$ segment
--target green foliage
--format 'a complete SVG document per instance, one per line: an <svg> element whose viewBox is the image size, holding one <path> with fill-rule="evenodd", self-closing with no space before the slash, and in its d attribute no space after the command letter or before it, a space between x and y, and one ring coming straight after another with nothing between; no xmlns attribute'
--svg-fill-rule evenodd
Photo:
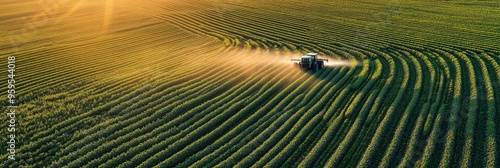
<svg viewBox="0 0 500 168"><path fill-rule="evenodd" d="M150 1L146 2L113 1L114 12L106 28L102 26L106 10L97 3L82 2L79 7L74 1L60 8L62 14L45 27L37 29L38 34L30 36L14 30L28 31L18 14L30 9L33 2L1 2L2 6L7 6L2 24L7 32L0 40L2 45L1 56L14 55L19 58L16 85L19 89L18 144L18 162L0 162L0 167L277 167L472 167L498 167L499 118L500 78L498 2L483 1L479 2L373 1L273 1L255 0L219 4L209 1ZM329 59L331 65L315 73L300 70L287 64L291 58L308 52L316 52ZM28 40L21 43L11 42L20 39L19 33ZM336 65L337 61L348 61L351 65Z"/></svg>

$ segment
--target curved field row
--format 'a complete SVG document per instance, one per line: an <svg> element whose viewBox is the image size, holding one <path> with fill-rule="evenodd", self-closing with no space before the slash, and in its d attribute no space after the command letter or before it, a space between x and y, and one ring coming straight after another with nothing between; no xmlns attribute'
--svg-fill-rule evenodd
<svg viewBox="0 0 500 168"><path fill-rule="evenodd" d="M72 124L67 126L69 127L63 127L58 129L61 130L66 130L66 128L73 129L75 129L75 126L82 125L80 126L85 126L85 124L89 124L92 123L92 120L88 121L84 120L81 120L77 122L72 122L70 121L66 123L70 124L70 123ZM85 114L80 117L95 115L97 113L102 113L104 109L106 111L107 111L106 108L107 108L113 107L107 104L105 104L104 103L103 108L98 108L92 113ZM119 110L117 110L121 108L115 109L118 107L114 107L115 108L111 108L108 114L113 114L114 112L112 111L120 112L124 109ZM133 94L130 95L137 95L138 92L129 92ZM48 137L47 139L45 138L42 139L50 140L54 138ZM161 86L158 88L164 88L169 86L167 85L165 86ZM140 100L140 96L139 98L136 98L135 100ZM142 94L145 96L151 94ZM134 88L132 87L123 87L126 88ZM127 93L128 92L123 92L125 93ZM122 99L125 100L127 99ZM130 99L133 100L134 100L134 99ZM74 125L77 124L79 125ZM41 142L36 142L39 143ZM124 91L120 91L122 92ZM131 98L130 96L129 98ZM89 119L91 119L90 117ZM76 128L78 128L77 126ZM43 149L42 150L43 152Z"/></svg>
<svg viewBox="0 0 500 168"><path fill-rule="evenodd" d="M107 140L101 142L97 142L98 144L103 143L105 147L99 149L112 149L113 147L110 148L109 144L113 144L117 145L124 140L130 140L130 137L134 137L138 136L135 132L128 128L135 128L136 126L135 124L143 125L144 124L153 124L148 128L154 128L154 126L156 122L160 123L164 123L161 120L152 122L150 121L135 121L131 120L133 121L127 121L127 123L135 123L126 127L120 126L116 128L124 127L119 131L115 133L111 132L109 133L115 135L120 139L116 139L121 141L116 141L111 138L112 137L108 137ZM176 105L176 103L172 103L171 106L176 107L174 106L179 106L177 107L172 109L172 113L179 110L175 110L181 108L182 107L190 106L190 104L186 104L186 103L197 102L193 100L191 100L187 102L182 102L182 105ZM85 162L87 157L83 157L78 160L81 161ZM210 93L212 94L217 93L217 89L213 88L214 90ZM206 97L202 95L199 99L204 100L202 99L206 99ZM158 110L154 108L150 108L152 112L153 111L158 111ZM144 117L137 116L133 118L140 118L145 119ZM128 138L124 136L125 137L118 137L118 136L123 135L129 136L128 137ZM158 109L161 111L167 111L168 107L167 109ZM143 111L143 113L148 113L152 114L148 111ZM161 115L160 113L156 113L153 115ZM223 88L225 86L223 85L219 86L219 87ZM95 151L95 153L99 154L101 152ZM85 143L85 140L80 141ZM77 154L75 154L75 156L80 156ZM164 118L168 120L168 117ZM221 80L219 79L213 79L216 80ZM188 99L187 99L183 101L190 100ZM220 75L216 73L215 75ZM106 143L103 142L109 141ZM228 82L229 84L232 82ZM185 98L189 98L189 95L188 97ZM228 76L231 77L233 76ZM212 82L207 82L210 83ZM206 88L209 89L211 88ZM95 136L90 136L93 137ZM111 136L114 137L116 136ZM90 145L85 145L88 146Z"/></svg>
<svg viewBox="0 0 500 168"><path fill-rule="evenodd" d="M498 146L500 131L495 125L499 123L500 95L500 52L493 42L499 33L484 31L499 25L492 20L500 17L494 14L480 22L468 19L481 16L484 12L469 14L454 13L451 18L464 20L462 24L442 17L465 8L456 2L443 3L427 8L416 2L401 4L394 2L361 2L341 1L309 3L299 2L245 1L218 3L214 1L144 1L113 1L113 15L106 21L106 10L98 1L85 3L73 14L58 16L58 23L40 30L40 34L19 47L20 51L9 48L5 53L18 55L19 111L23 111L18 130L19 162L0 162L1 166L60 167L353 167L497 167L500 158ZM330 61L324 69L314 73L292 67L289 58L315 51ZM493 11L494 2L469 2L487 11ZM457 25L444 32L438 26ZM17 23L11 18L0 23ZM473 44L476 39L485 39ZM470 36L462 37L466 31ZM465 23L479 25L472 27ZM317 10L308 11L304 7Z"/></svg>
<svg viewBox="0 0 500 168"><path fill-rule="evenodd" d="M430 78L432 86L433 87L443 87L446 85L442 84L438 85L436 79L434 70L437 66L428 61L425 61L426 68L431 70L431 74ZM201 19L199 18L203 18L202 14L198 16L194 15L189 15L194 17L189 17L189 22L187 23L191 23L198 22L193 19L199 19L205 23L218 23L218 26L229 26L233 24L228 24L218 21L220 22L206 22L211 19L207 18ZM437 109L442 109L437 104L438 103L433 103L436 104L430 107L432 105L426 105L422 112L425 117L426 111L427 110L431 110L431 108L433 112L439 110ZM223 28L223 30L228 31L230 31L229 34L236 32L240 32L246 30L246 31L253 30L250 32L259 32L264 30L265 29L254 29L254 30L246 28L232 31L227 27ZM415 52L415 50L409 50L409 52L415 53L424 59L426 59L427 56L420 54L420 51ZM411 103L414 106L418 104L419 100L418 96L417 95L417 99L412 99ZM415 122L419 123L423 123L424 118L419 118L419 120L412 120ZM434 116L431 116L430 119L432 119L432 120L427 123L429 123L427 127L429 127L432 121ZM413 72L418 72L422 70L423 69L417 67L417 70ZM432 94L426 93L421 93L423 94L430 95L428 96L430 99ZM414 64L418 63L414 59L412 62ZM430 88L430 93L433 93L433 88ZM245 21L252 20L259 20L257 19L248 19ZM275 30L279 30L278 26L273 30ZM417 89L419 94L421 91L421 89ZM186 21L188 20L180 19L182 20L177 20L180 21ZM256 25L258 24L249 24L249 26ZM281 35L278 31L278 35L276 35L281 37ZM265 22L263 23L258 23L260 24L265 24L263 25L267 24ZM406 119L410 115L405 115ZM254 35L258 35L262 33L257 34L253 33ZM272 39L275 37L270 37L268 38ZM422 80L423 79L419 78L418 81ZM430 113L429 115L432 114L436 114L434 113ZM204 29L200 29L201 32ZM391 143L392 146L395 143ZM271 27L275 25L270 25ZM416 136L415 134L416 132L415 131L414 136ZM417 82L417 83L421 83L422 82ZM258 28L258 26L254 26L256 27ZM234 27L232 28L236 28L238 27ZM210 35L212 34L206 33ZM227 33L223 33L221 34L225 34ZM395 85L399 85L399 83ZM409 112L407 109L407 113ZM223 39L220 40L224 41ZM415 87L419 88L418 86ZM238 21L240 20L235 20ZM260 46L262 45L261 43ZM272 46L267 46L270 47ZM417 75L420 76L422 75ZM442 92L437 92L440 93ZM421 125L423 124L418 124ZM405 127L400 127L403 128Z"/></svg>
<svg viewBox="0 0 500 168"><path fill-rule="evenodd" d="M419 78L412 78L403 80L399 80L395 81L394 85L401 85L408 82L404 82L407 80L417 83L414 87L416 91L412 91L415 98L409 99L403 98L400 96L396 97L396 92L389 93L390 99L385 101L387 102L382 104L382 109L386 109L390 111L388 107L389 106L397 104L398 101L402 101L406 103L412 105L403 113L406 115L398 115L397 118L402 117L401 119L404 121L408 120L410 115L416 115L414 114L409 114L412 110L417 108L414 106L424 106L421 113L420 118L411 121L408 125L413 125L417 124L422 127L424 126L423 124L426 117L432 120L425 122L426 130L430 130L430 126L435 117L430 115L435 113L437 110L442 111L446 107L444 106L439 107L438 103L428 104L430 103L419 103L422 101L419 95L428 95L427 98L433 98L435 93L433 92L434 88L439 88L447 86L443 83L442 77L451 77L451 75L456 74L456 76L463 76L460 74L469 74L474 73L470 66L467 70L463 69L456 69L450 72L449 71L449 75L438 77L437 78L434 69L441 69L439 64L433 63L426 58L433 54L427 54L425 50L421 50L421 47L416 47L416 50L403 47L399 49L407 50L407 52L392 51L398 53L402 53L410 58L408 59L400 59L400 63L398 62L389 62L390 65L403 64L403 69L410 74L404 75L405 76L417 75ZM211 18L206 17L210 15L199 15L195 14L186 16L181 15L176 15L177 19L177 22L193 24L191 25L185 25L180 27L193 27L193 29L196 29L196 22L202 23L208 27L217 28L215 29L198 29L198 33L203 33L211 36L214 35L221 35L224 38L216 37L222 41L224 41L227 39L231 39L233 46L244 42L238 42L239 38L231 38L226 35L231 34L237 33L237 36L245 34L245 32L252 32L252 36L250 34L242 36L245 39L249 37L253 37L262 35L266 38L271 39L277 39L276 36L283 37L287 37L287 35L280 33L280 30L286 30L286 26L281 29L280 26L271 25L270 24L258 19L250 19L244 20L245 22L250 21L260 21L255 24L249 24L245 29L239 28L236 26L228 27L235 24L229 24L221 20L216 21L216 20L211 21ZM427 77L427 80L430 80L431 87L421 88L420 86L423 80L421 76L426 76L422 74L415 74L415 72L421 72L423 68L428 69L431 73L430 77ZM254 46L258 48L266 46L271 48L276 44L272 43L266 43L267 40L263 41L255 40L251 40L259 45L252 45L251 42L246 45ZM275 27L277 31L273 36L269 36L265 35L266 30L261 28L257 25L270 25L270 29L271 28ZM388 147L390 151L394 151L397 146L398 140L396 139L401 139L402 134L394 134L397 136L393 142L386 142L391 145L382 145ZM456 68L460 66L460 64L469 65L473 64L471 62L467 62L457 63L462 60L455 61L453 57L461 55L453 53L453 56L448 56L448 59L451 59ZM463 97L457 93L463 92L461 90L456 88L461 88L461 82L458 80L452 85L455 89L455 98ZM236 158L236 160L244 159L238 164L234 163L230 164L242 165L246 165L256 160L257 159L250 159L248 156L243 158ZM393 159L398 154L391 154L392 152L386 155L383 160L389 160ZM436 95L439 97L435 100L440 100L439 96L444 97L448 97L446 92L442 92L438 91ZM397 132L401 132L403 129L407 129L410 126L401 125L397 130ZM391 57L393 58L402 57L403 55L399 54L395 54L388 57L388 60L392 60ZM308 47L306 51L312 49L313 44L302 43L300 44ZM334 51L340 49L345 51L349 51L346 50L338 45L336 46L332 46ZM394 163L388 162L383 162L381 166L385 166L394 164L398 164L398 162ZM273 165L275 162L277 163L281 162L280 159L273 159L269 165ZM413 58L417 54L421 60L422 59L425 64ZM295 40L287 39L286 41L293 43L299 42L299 39ZM355 55L362 56L362 54L365 50L358 52L354 51ZM263 155L261 154L256 156L258 157L271 158L271 156ZM209 32L209 31L213 31L222 30L227 32L218 32L215 34ZM446 155L451 154L451 150L447 152L443 153L444 154L443 158L446 158ZM420 129L416 129L413 134L414 138L416 136ZM452 109L458 110L458 103L454 103L454 108ZM247 154L256 157L250 153L259 153L260 149ZM381 118L379 117L371 119L379 122L384 120L377 120ZM301 144L296 144L292 149L296 148L300 148ZM409 68L410 65L422 65L425 67L418 66ZM296 153L288 150L289 154L283 154L289 157L291 153ZM472 96L478 91L470 90ZM469 157L467 154L463 156L459 155L457 157ZM388 115L381 113L377 116L383 116ZM410 151L407 155L411 155L415 152ZM244 21L237 19L230 19L236 21ZM450 126L450 128L453 128L453 121ZM306 36L304 35L299 33L298 36ZM451 113L452 118L456 114ZM447 136L453 136L453 133L451 133ZM448 144L445 146L450 146L454 144ZM440 89L447 92L447 89ZM403 92L399 92L399 95L402 95ZM401 120L399 119L388 119L391 120ZM337 53L342 53L342 51L337 51ZM471 77L471 80L475 80L475 78ZM441 120L436 120L438 124ZM344 125L344 129L349 126ZM382 159L380 155L376 157ZM321 50L321 48L316 48L317 50ZM459 128L465 128L463 125ZM375 142L381 141L376 139ZM461 101L459 100L455 100L455 102ZM402 124L406 122L402 122L398 124ZM474 143L469 141L466 143ZM329 52L333 51L330 48ZM363 57L355 57L358 58L365 58ZM472 108L473 109L469 111L476 111ZM432 111L427 113L427 110ZM389 122L394 124L394 121ZM411 134L406 134L407 137ZM405 163L408 164L415 164L413 163ZM228 14L223 16L229 16ZM301 48L302 50L307 48ZM444 53L445 56L448 53ZM313 121L310 123L314 123L314 119ZM339 134L340 136L345 134ZM285 148L290 145L286 145ZM424 150L422 149L416 149L419 150ZM392 50L387 50L390 52ZM349 104L353 102L348 102ZM300 29L297 30L300 32ZM239 150L246 149L244 148ZM435 49L431 49L431 51ZM413 53L410 55L408 54Z"/></svg>
<svg viewBox="0 0 500 168"><path fill-rule="evenodd" d="M132 84L133 83L138 80L140 79L138 78L142 78L140 76L136 76L133 78L124 78L124 81L128 81L127 82ZM137 80L132 80L135 78ZM122 86L124 88L128 88L123 86ZM111 89L109 88L104 88L107 89ZM123 91L119 91L122 92L123 94ZM176 76L179 77L181 76ZM188 79L190 78L185 78ZM36 136L35 137L36 139Z"/></svg>

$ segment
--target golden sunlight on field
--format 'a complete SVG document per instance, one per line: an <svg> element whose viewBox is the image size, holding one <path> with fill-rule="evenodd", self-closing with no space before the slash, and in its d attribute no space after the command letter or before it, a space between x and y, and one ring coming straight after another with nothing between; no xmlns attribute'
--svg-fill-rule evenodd
<svg viewBox="0 0 500 168"><path fill-rule="evenodd" d="M0 76L9 77L0 93L0 111L7 112L15 95L16 117L0 121L2 125L15 120L15 137L0 136L0 167L461 167L498 167L500 162L500 130L497 126L500 120L500 52L499 47L500 1L465 1L323 0L302 1L292 0L0 0L0 58L9 65L0 70Z"/></svg>

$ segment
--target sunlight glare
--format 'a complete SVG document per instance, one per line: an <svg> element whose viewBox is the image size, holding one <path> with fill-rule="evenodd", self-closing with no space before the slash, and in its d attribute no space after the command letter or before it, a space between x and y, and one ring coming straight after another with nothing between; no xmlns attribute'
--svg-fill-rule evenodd
<svg viewBox="0 0 500 168"><path fill-rule="evenodd" d="M64 19L66 19L67 18L79 8L80 8L85 0L79 0L66 14L60 17L59 18L56 22L57 23L58 23Z"/></svg>
<svg viewBox="0 0 500 168"><path fill-rule="evenodd" d="M106 0L104 15L103 24L103 31L106 32L108 31L109 25L110 24L113 11L113 0Z"/></svg>

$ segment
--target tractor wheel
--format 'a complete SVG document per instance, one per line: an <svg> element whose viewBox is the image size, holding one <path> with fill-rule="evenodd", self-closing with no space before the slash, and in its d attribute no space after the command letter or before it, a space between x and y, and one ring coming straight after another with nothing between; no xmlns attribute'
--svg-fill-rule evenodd
<svg viewBox="0 0 500 168"><path fill-rule="evenodd" d="M320 69L324 69L324 62L322 61L320 61Z"/></svg>
<svg viewBox="0 0 500 168"><path fill-rule="evenodd" d="M314 72L318 71L318 64L314 64L313 69Z"/></svg>

